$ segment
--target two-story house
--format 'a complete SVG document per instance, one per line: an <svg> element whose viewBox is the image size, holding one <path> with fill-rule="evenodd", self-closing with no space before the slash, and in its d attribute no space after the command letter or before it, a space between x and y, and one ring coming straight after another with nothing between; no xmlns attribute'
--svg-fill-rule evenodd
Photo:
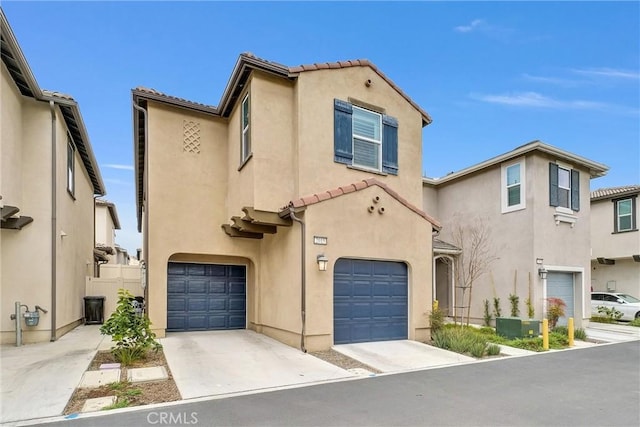
<svg viewBox="0 0 640 427"><path fill-rule="evenodd" d="M146 292L148 312L154 330L161 336L168 331L250 328L302 349L321 350L338 343L428 338L428 317L432 299L432 234L440 229L439 222L422 211L422 128L431 122L430 116L374 65L361 60L290 67L241 54L217 106L204 105L143 88L133 89L133 103L137 188L138 227L143 234L142 258L146 266Z"/></svg>
<svg viewBox="0 0 640 427"><path fill-rule="evenodd" d="M85 294L85 276L92 274L94 259L94 195L105 195L105 189L100 173L77 102L68 95L42 90L37 83L4 14L0 8L0 21L2 57L0 91L1 106L0 139L0 206L2 214L0 240L0 313L0 343L12 343L16 341L16 323L8 316L14 312L17 301L27 307L20 307L19 319L23 324L23 342L32 342L54 340L81 323L83 316L83 298ZM33 313L37 304L40 308L38 326L26 326L22 316L27 308Z"/></svg>
<svg viewBox="0 0 640 427"><path fill-rule="evenodd" d="M503 317L510 314L509 294L518 296L520 316L527 317L526 299L530 301L539 320L546 311L545 304L549 297L562 298L566 304L566 317L574 317L578 328L590 315L590 215L589 190L590 179L604 175L609 168L604 165L536 140L511 151L438 179L424 178L424 210L442 220L441 242L434 246L434 271L433 292L441 308L451 315L466 317L471 293L470 317L476 323L482 323L484 312L483 300L489 300L492 314L495 298L499 298ZM469 262L480 261L475 267L485 270L463 297L462 287L464 283L454 269L465 269L468 274ZM482 235L486 245L473 245L472 239ZM474 256L472 248L479 248Z"/></svg>
<svg viewBox="0 0 640 427"><path fill-rule="evenodd" d="M116 243L116 231L121 229L120 223L115 203L99 198L95 200L95 239L96 243L95 254L98 261L98 266L104 263L117 264L129 264L129 256L127 251Z"/></svg>
<svg viewBox="0 0 640 427"><path fill-rule="evenodd" d="M605 291L627 293L640 298L640 236L638 232L638 225L640 217L638 213L638 198L640 194L640 185L631 185L622 187L602 188L591 192L591 266L592 270L591 283L594 291Z"/></svg>

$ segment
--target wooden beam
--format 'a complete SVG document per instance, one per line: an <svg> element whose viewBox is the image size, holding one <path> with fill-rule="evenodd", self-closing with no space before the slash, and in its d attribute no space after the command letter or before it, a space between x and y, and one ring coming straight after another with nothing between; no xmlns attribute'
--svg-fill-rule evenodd
<svg viewBox="0 0 640 427"><path fill-rule="evenodd" d="M11 206L6 205L1 208L0 209L0 213L1 219L2 221L6 221L6 220L14 215L19 212L19 208L12 206Z"/></svg>
<svg viewBox="0 0 640 427"><path fill-rule="evenodd" d="M269 225L263 225L247 221L237 216L235 216L230 219L235 223L231 226L239 231L248 232L258 233L275 234L277 231L277 227Z"/></svg>
<svg viewBox="0 0 640 427"><path fill-rule="evenodd" d="M223 224L222 227L226 234L233 238L237 238L237 237L241 238L262 239L264 234L260 233L256 233L239 231L228 224Z"/></svg>
<svg viewBox="0 0 640 427"><path fill-rule="evenodd" d="M25 226L32 222L34 218L26 216L17 217L17 218L13 217L1 222L1 226L0 228L4 229L8 229L21 230Z"/></svg>
<svg viewBox="0 0 640 427"><path fill-rule="evenodd" d="M281 218L277 212L273 212L267 211L257 210L252 207L243 207L242 210L245 214L244 221L248 221L254 224L273 226L291 226L293 221L289 218Z"/></svg>

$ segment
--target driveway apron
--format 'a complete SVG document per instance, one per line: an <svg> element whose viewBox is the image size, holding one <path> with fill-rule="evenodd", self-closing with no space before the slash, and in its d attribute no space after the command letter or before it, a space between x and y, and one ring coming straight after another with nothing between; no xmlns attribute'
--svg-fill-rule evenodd
<svg viewBox="0 0 640 427"><path fill-rule="evenodd" d="M248 330L186 332L170 333L161 341L168 364L183 399L242 392L270 388L274 388L354 377L352 373L258 333Z"/></svg>

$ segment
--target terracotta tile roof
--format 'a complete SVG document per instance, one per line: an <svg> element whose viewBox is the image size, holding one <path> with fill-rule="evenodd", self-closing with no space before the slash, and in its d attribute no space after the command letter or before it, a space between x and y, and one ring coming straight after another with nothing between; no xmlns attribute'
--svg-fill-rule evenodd
<svg viewBox="0 0 640 427"><path fill-rule="evenodd" d="M433 248L434 252L460 253L462 252L462 249L450 243L441 240L434 237L433 242Z"/></svg>
<svg viewBox="0 0 640 427"><path fill-rule="evenodd" d="M435 229L440 230L441 226L440 222L412 204L393 190L386 184L374 178L369 178L355 183L343 186L290 201L287 207L296 208L301 208L316 204L326 200L339 197L347 194L365 189L369 187L376 186L382 189L391 196L407 208L431 223Z"/></svg>
<svg viewBox="0 0 640 427"><path fill-rule="evenodd" d="M182 98L166 94L162 92L152 88L148 88L140 86L134 89L134 92L137 92L141 94L154 95L157 97L166 99L167 100L176 101L182 103L189 104L195 106L213 110L212 112L217 111L216 107L209 105L196 102L192 101Z"/></svg>
<svg viewBox="0 0 640 427"><path fill-rule="evenodd" d="M591 200L595 200L607 198L611 198L617 196L622 196L631 193L640 192L640 185L629 185L627 186L613 187L597 189L597 190L591 192Z"/></svg>

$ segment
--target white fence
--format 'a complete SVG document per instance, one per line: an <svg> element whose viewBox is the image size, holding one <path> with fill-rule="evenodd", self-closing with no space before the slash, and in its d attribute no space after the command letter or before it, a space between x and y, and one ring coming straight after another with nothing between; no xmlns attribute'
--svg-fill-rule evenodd
<svg viewBox="0 0 640 427"><path fill-rule="evenodd" d="M100 266L100 277L87 277L85 295L88 296L105 296L104 309L104 320L108 319L115 310L118 299L118 290L122 288L126 289L134 296L144 296L144 291L142 285L141 267L138 265L130 265L104 264Z"/></svg>

